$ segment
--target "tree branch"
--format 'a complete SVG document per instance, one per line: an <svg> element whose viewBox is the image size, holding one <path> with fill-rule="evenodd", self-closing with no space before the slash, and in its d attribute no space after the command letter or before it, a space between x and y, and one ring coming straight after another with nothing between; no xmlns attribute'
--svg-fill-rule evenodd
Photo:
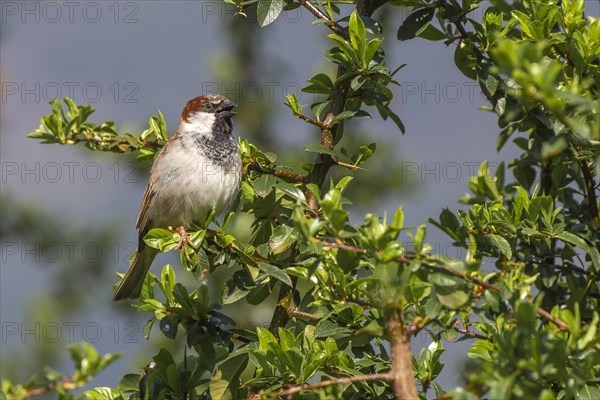
<svg viewBox="0 0 600 400"><path fill-rule="evenodd" d="M260 173L264 174L268 174L287 179L301 183L304 183L305 177L301 175L290 172L278 170L274 169L275 168L269 169L264 169L258 162L253 161L247 164L248 168Z"/></svg>
<svg viewBox="0 0 600 400"><path fill-rule="evenodd" d="M73 138L67 138L60 144L67 144L90 143L97 145L108 144L113 144L119 147L119 151L123 153L129 151L138 151L142 148L149 147L161 148L164 146L164 142L152 141L142 141L139 147L132 144L126 140L122 140L118 141L115 139L100 139L92 137L86 137L84 138L77 137Z"/></svg>
<svg viewBox="0 0 600 400"><path fill-rule="evenodd" d="M322 318L322 317L315 314L310 314L312 313L305 312L295 307L293 307L289 312L291 316L296 317L314 320L319 322Z"/></svg>
<svg viewBox="0 0 600 400"><path fill-rule="evenodd" d="M343 111L348 97L350 86L350 79L339 80L348 71L341 66L338 66L335 83L332 91L330 108L328 118L332 118ZM331 167L337 164L330 155L322 155L319 160L315 164L313 169L306 179L307 183L313 183L320 187L322 186ZM332 146L337 142L339 128L344 125L341 122L329 128L321 128L321 144ZM360 14L365 16L370 17L375 10L386 2L379 0L359 0L356 8ZM312 191L307 191L306 196L309 206L313 211L317 211L317 202ZM304 0L298 0L306 7L305 3L311 3ZM349 38L345 30L345 38Z"/></svg>
<svg viewBox="0 0 600 400"><path fill-rule="evenodd" d="M594 179L591 173L587 164L584 160L579 160L579 164L583 175L586 187L587 195L587 204L590 215L590 218L592 222L592 229L596 230L600 229L600 217L598 208L597 203L596 191Z"/></svg>
<svg viewBox="0 0 600 400"><path fill-rule="evenodd" d="M58 387L64 388L68 390L74 389L76 387L74 383L71 378L66 377L61 380L54 382L49 383L43 386L32 389L24 393L22 399L26 399L37 396L41 395L50 391L54 390Z"/></svg>
<svg viewBox="0 0 600 400"><path fill-rule="evenodd" d="M347 39L349 38L348 33L346 29L342 27L334 21L332 20L312 3L311 1L307 0L298 0L301 5L310 12L316 17L325 21L325 25L329 27L333 32Z"/></svg>
<svg viewBox="0 0 600 400"><path fill-rule="evenodd" d="M322 123L326 126L321 127L321 138L320 143L332 148L336 142L338 130L342 124L341 122L330 127L333 117L344 111L350 87L350 79L339 80L347 71L342 66L338 66L337 74L331 97L331 103L328 115ZM312 183L321 187L325 181L328 172L336 163L329 155L323 155L315 164L312 170L304 179L304 183ZM331 20L308 0L299 0L300 4L318 18L324 19L328 27L341 36L347 39L349 38L348 31ZM275 310L269 329L272 333L280 326L284 326L290 318L286 309L278 305ZM362 15L369 16L380 6L385 3L378 0L358 0L357 9ZM292 294L295 289L297 278L292 278L293 288L282 284L279 295L278 304ZM305 194L309 207L314 213L318 213L318 203L312 191L306 190Z"/></svg>
<svg viewBox="0 0 600 400"><path fill-rule="evenodd" d="M286 396L291 396L290 399L294 395L302 392L308 390L330 386L348 384L356 382L361 382L377 380L391 380L393 375L389 372L385 373L379 373L364 375L360 375L347 377L328 380L323 381L312 384L307 384L291 387L291 388L274 393L273 396L279 397Z"/></svg>
<svg viewBox="0 0 600 400"><path fill-rule="evenodd" d="M486 290L491 290L495 292L500 292L500 287L489 283L477 278L467 276L465 274L455 270L446 264L441 265L445 271L460 279L476 284ZM548 321L556 325L561 330L566 331L570 331L568 325L559 319L553 316L542 308L537 308L537 314ZM347 245L341 242L336 243L317 241L325 247L336 248L360 254L366 254L367 250L365 249ZM400 256L395 259L395 261L408 264L412 261L405 257ZM593 346L596 350L600 351L600 343L598 343ZM434 266L427 265L428 267L435 268Z"/></svg>
<svg viewBox="0 0 600 400"><path fill-rule="evenodd" d="M409 337L405 323L402 308L401 310L400 306L392 311L387 322L388 338L391 348L392 375L395 395L397 400L414 400L418 399L415 381L414 382L412 363L412 355L409 343Z"/></svg>

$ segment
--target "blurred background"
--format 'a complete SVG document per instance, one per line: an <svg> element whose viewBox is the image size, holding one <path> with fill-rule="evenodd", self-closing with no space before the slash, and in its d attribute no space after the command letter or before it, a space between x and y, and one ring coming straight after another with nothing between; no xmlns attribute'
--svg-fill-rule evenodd
<svg viewBox="0 0 600 400"><path fill-rule="evenodd" d="M124 272L137 240L135 223L151 163L138 163L133 156L92 153L81 146L43 145L26 137L49 111L48 99L71 97L78 104L90 103L97 111L89 118L94 121L114 120L120 132L139 133L147 127L148 118L159 109L164 113L171 134L177 126L180 112L187 100L207 92L219 92L240 104L234 134L248 139L266 151L277 153L281 163L304 163L313 157L303 151L307 144L318 140L318 131L294 117L283 103L287 93L297 93L302 104L311 104L316 98L299 90L316 71L336 73L321 53L330 46L325 26L310 26L315 18L302 8L283 13L276 22L260 30L250 9L245 18L220 0L98 1L0 1L0 154L1 176L0 377L22 382L46 365L65 373L72 372L64 345L85 340L94 344L101 353L125 352L126 356L104 371L90 386L116 386L123 373L139 371L157 351L140 335L146 317L125 304L113 304L111 287L117 280L116 271ZM371 120L354 121L346 126L343 145L350 147L376 142L377 150L363 172L353 173L356 180L348 197L354 200L351 219L360 223L365 212L391 213L404 204L406 225L419 226L428 217L437 217L443 208L461 209L457 201L466 193L468 177L475 174L483 160L489 160L492 174L499 163L516 157L516 148L508 146L499 154L494 151L498 129L495 115L478 109L486 104L477 84L464 77L453 64L454 47L419 39L398 43L395 32L411 10L389 6L384 16L377 13L373 17L383 23L388 68L408 64L398 73L392 106L407 127L403 136L391 121ZM447 364L440 382L446 390L460 384L469 342L454 343L448 338L444 360ZM272 309L239 308L229 311L244 327L269 324ZM446 237L430 225L427 237L435 252L451 257L465 257ZM152 268L156 273L168 261L180 272L176 254L160 256ZM425 332L411 342L416 353L432 341ZM588 0L586 15L600 16L600 2ZM472 16L476 19L485 12L485 5ZM175 347L179 345L165 339L163 345ZM334 179L348 171L334 171Z"/></svg>

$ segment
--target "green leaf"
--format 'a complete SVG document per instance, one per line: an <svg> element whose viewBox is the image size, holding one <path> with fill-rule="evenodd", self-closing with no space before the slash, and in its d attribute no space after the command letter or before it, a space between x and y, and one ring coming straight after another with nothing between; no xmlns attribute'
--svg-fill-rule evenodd
<svg viewBox="0 0 600 400"><path fill-rule="evenodd" d="M373 58L379 48L381 44L382 40L378 38L373 38L375 39L370 40L367 46L365 54L365 61L366 63L365 68L369 63Z"/></svg>
<svg viewBox="0 0 600 400"><path fill-rule="evenodd" d="M577 235L566 231L564 231L559 234L555 236L565 242L566 242L581 248L590 256L592 264L594 265L596 271L600 271L600 259L598 250L591 247L588 244L584 239Z"/></svg>
<svg viewBox="0 0 600 400"><path fill-rule="evenodd" d="M294 230L290 227L286 225L279 225L273 232L269 241L269 245L274 255L282 253L288 249L296 240L296 236Z"/></svg>
<svg viewBox="0 0 600 400"><path fill-rule="evenodd" d="M338 121L351 118L371 118L370 114L364 110L359 110L357 111L345 111L339 114L335 117L334 116L334 121Z"/></svg>
<svg viewBox="0 0 600 400"><path fill-rule="evenodd" d="M339 324L326 320L324 320L317 324L317 327L315 333L315 338L323 338L332 337L339 334L350 334L351 332L347 327L338 325Z"/></svg>
<svg viewBox="0 0 600 400"><path fill-rule="evenodd" d="M319 143L310 143L305 149L306 152L311 152L323 154L327 154L338 157L337 153L330 149L326 146Z"/></svg>
<svg viewBox="0 0 600 400"><path fill-rule="evenodd" d="M341 203L341 189L334 188L326 193L324 197L321 202L321 206L326 217L336 231L341 230L344 224L347 222L348 212L343 209Z"/></svg>
<svg viewBox="0 0 600 400"><path fill-rule="evenodd" d="M301 112L301 108L300 108L296 94L295 95L294 93L286 95L287 104L294 112L299 113Z"/></svg>
<svg viewBox="0 0 600 400"><path fill-rule="evenodd" d="M257 12L257 16L258 22L260 27L264 27L268 25L274 21L279 15L283 9L284 4L284 0L258 0Z"/></svg>
<svg viewBox="0 0 600 400"><path fill-rule="evenodd" d="M123 376L118 385L118 390L125 393L132 392L136 392L139 388L140 374L129 373Z"/></svg>
<svg viewBox="0 0 600 400"><path fill-rule="evenodd" d="M125 398L122 392L108 387L98 387L91 390L84 392L83 396L87 399L94 400L124 400Z"/></svg>
<svg viewBox="0 0 600 400"><path fill-rule="evenodd" d="M425 28L419 30L416 34L416 36L427 40L434 41L438 41L446 39L447 36L441 31L430 23L425 26Z"/></svg>
<svg viewBox="0 0 600 400"><path fill-rule="evenodd" d="M342 37L335 34L331 34L327 36L335 43L338 48L345 56L353 62L351 63L357 64L362 63L353 47Z"/></svg>
<svg viewBox="0 0 600 400"><path fill-rule="evenodd" d="M142 332L143 336L148 341L151 331L153 325L156 320L155 318L151 318L144 324Z"/></svg>
<svg viewBox="0 0 600 400"><path fill-rule="evenodd" d="M400 27L398 31L397 38L401 41L411 39L415 37L418 33L426 29L430 22L433 18L435 14L435 8L423 8L414 12L407 17Z"/></svg>
<svg viewBox="0 0 600 400"><path fill-rule="evenodd" d="M179 324L181 321L180 316L175 314L170 314L172 315L167 315L162 318L159 323L160 329L167 338L171 339L175 339L178 330Z"/></svg>
<svg viewBox="0 0 600 400"><path fill-rule="evenodd" d="M405 127L400 118L388 107L382 104L376 102L376 106L381 115L384 120L387 120L388 116L395 123L400 130L403 135L405 132Z"/></svg>
<svg viewBox="0 0 600 400"><path fill-rule="evenodd" d="M477 79L477 75L476 66L477 66L476 59L471 48L462 42L456 46L454 57L454 61L459 70L467 77L474 80Z"/></svg>
<svg viewBox="0 0 600 400"><path fill-rule="evenodd" d="M311 84L303 88L302 87L302 91L307 93L328 94L332 93L333 87L333 83L328 75L321 73L314 76L308 80Z"/></svg>
<svg viewBox="0 0 600 400"><path fill-rule="evenodd" d="M172 293L176 280L175 272L169 264L166 264L163 268L161 275L161 282L164 294L169 302L173 301Z"/></svg>
<svg viewBox="0 0 600 400"><path fill-rule="evenodd" d="M498 235L492 234L489 237L509 260L512 258L512 249L510 245L507 240L503 237Z"/></svg>
<svg viewBox="0 0 600 400"><path fill-rule="evenodd" d="M179 234L163 229L157 228L152 229L145 235L144 240L146 244L153 248L160 250L161 252L165 252L173 249L177 247L179 243Z"/></svg>
<svg viewBox="0 0 600 400"><path fill-rule="evenodd" d="M531 39L537 39L537 34L536 29L530 19L526 14L522 12L514 9L511 13L513 17L518 20L521 26L523 32Z"/></svg>
<svg viewBox="0 0 600 400"><path fill-rule="evenodd" d="M356 51L362 63L363 67L367 66L369 60L366 60L366 32L364 24L357 12L358 11L354 10L350 17L349 24L349 34L351 43L353 47Z"/></svg>
<svg viewBox="0 0 600 400"><path fill-rule="evenodd" d="M481 340L473 343L467 353L467 356L472 359L481 359L485 361L492 362L492 358L490 353L492 353L495 351L494 347L490 342L485 340Z"/></svg>
<svg viewBox="0 0 600 400"><path fill-rule="evenodd" d="M290 286L293 286L290 277L282 270L275 266L261 262L256 261L256 266L263 272L272 277Z"/></svg>
<svg viewBox="0 0 600 400"><path fill-rule="evenodd" d="M434 292L437 299L444 307L455 310L459 308L468 302L470 298L470 292L464 281L460 280L459 278L440 272L436 272L430 275L429 280L434 287Z"/></svg>

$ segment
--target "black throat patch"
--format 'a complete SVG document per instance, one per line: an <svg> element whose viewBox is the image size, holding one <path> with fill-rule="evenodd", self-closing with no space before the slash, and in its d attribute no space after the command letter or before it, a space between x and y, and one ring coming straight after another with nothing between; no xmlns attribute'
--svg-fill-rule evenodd
<svg viewBox="0 0 600 400"><path fill-rule="evenodd" d="M233 155L234 155L238 152L237 145L231 135L232 129L231 119L220 118L218 115L213 125L212 134L208 135L197 136L195 140L206 156L216 164L228 164Z"/></svg>

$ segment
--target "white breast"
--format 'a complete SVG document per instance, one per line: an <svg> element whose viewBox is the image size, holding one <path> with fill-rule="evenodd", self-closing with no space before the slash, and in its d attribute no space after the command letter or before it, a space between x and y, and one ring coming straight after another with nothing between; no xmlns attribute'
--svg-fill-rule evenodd
<svg viewBox="0 0 600 400"><path fill-rule="evenodd" d="M151 227L181 226L190 227L192 223L203 224L213 207L220 213L231 204L239 189L242 167L239 152L222 165L216 164L206 157L195 142L191 130L196 135L201 134L205 126L212 126L208 121L194 121L194 123L182 124L179 131L180 139L172 143L167 152L157 159L153 168L153 173L156 177L155 186L156 192L152 202L153 213L149 216ZM214 116L207 114L214 119Z"/></svg>

